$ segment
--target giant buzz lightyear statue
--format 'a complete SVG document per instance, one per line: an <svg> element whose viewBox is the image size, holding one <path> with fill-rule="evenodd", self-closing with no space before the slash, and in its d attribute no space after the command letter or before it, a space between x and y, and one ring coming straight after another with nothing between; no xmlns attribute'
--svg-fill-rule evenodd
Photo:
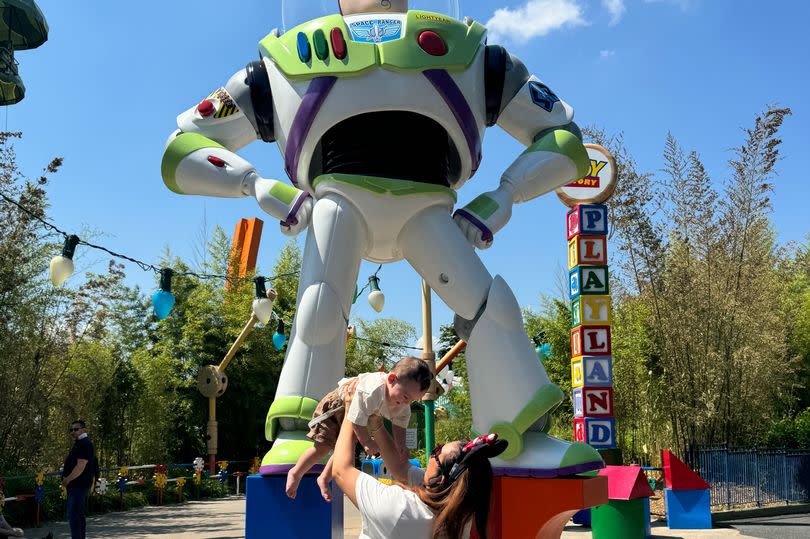
<svg viewBox="0 0 810 539"><path fill-rule="evenodd" d="M261 58L233 76L226 85L177 118L178 128L169 138L162 164L163 181L175 193L222 197L254 197L266 213L279 220L282 233L292 236L307 230L295 320L275 399L267 415L266 436L275 443L262 462L261 474L286 473L310 443L304 436L317 401L344 375L346 327L361 259L381 264L406 259L456 315L456 330L465 339L474 430L481 433L495 432L510 443L507 451L492 463L506 475L552 477L602 468L601 457L586 444L562 442L544 433L548 416L564 397L560 388L551 383L524 330L519 305L505 280L488 272L474 249L487 249L510 218L513 204L529 201L587 173L589 160L571 108L502 47L486 43L486 29L475 21L457 21L457 2L446 2L448 9L409 10L408 0L338 0L332 14L306 22L281 34L276 30L260 42ZM497 124L528 147L503 174L498 187L454 211L457 190L474 175L482 159L482 139L486 128ZM279 145L292 185L263 177L235 151L258 139ZM327 0L285 1L287 12L326 5ZM426 2L412 2L412 8L425 7Z"/></svg>

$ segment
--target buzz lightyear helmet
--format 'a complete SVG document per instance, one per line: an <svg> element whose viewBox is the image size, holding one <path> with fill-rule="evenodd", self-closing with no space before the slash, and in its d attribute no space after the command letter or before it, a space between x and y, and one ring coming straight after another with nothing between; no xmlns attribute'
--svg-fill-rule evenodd
<svg viewBox="0 0 810 539"><path fill-rule="evenodd" d="M285 32L308 21L339 13L339 0L282 0L282 9L283 27ZM420 10L443 14L456 19L460 19L460 0L409 0L408 4L409 10ZM384 6L386 0L380 0Z"/></svg>

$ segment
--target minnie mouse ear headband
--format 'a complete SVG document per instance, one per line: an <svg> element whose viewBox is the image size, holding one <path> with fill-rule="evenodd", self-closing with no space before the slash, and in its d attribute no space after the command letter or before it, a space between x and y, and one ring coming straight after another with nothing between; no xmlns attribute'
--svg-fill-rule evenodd
<svg viewBox="0 0 810 539"><path fill-rule="evenodd" d="M489 434L480 436L464 445L461 451L461 459L455 463L447 474L448 484L452 484L468 467L472 459L487 458L493 458L505 451L508 445L507 441L498 439L497 434Z"/></svg>

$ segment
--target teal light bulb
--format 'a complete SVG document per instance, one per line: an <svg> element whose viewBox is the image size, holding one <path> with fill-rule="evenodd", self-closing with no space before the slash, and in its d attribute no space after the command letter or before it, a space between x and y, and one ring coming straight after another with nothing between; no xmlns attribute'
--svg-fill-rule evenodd
<svg viewBox="0 0 810 539"><path fill-rule="evenodd" d="M157 290L153 296L152 299L154 310L158 319L161 320L165 319L170 313L175 303L175 299L172 293L162 290Z"/></svg>
<svg viewBox="0 0 810 539"><path fill-rule="evenodd" d="M284 324L283 320L279 319L276 333L272 336L273 343L276 350L281 350L285 344L287 339L285 332Z"/></svg>
<svg viewBox="0 0 810 539"><path fill-rule="evenodd" d="M171 280L173 273L172 269L164 268L160 270L160 290L156 291L152 298L153 305L156 315L159 320L165 319L171 311L176 300L171 292Z"/></svg>

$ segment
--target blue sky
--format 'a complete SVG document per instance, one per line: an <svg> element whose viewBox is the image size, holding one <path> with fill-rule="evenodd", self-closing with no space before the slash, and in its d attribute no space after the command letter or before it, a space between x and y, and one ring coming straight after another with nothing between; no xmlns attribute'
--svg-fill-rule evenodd
<svg viewBox="0 0 810 539"><path fill-rule="evenodd" d="M26 100L5 110L7 130L25 132L17 147L21 170L34 177L56 154L65 157L65 164L49 189L52 221L67 230L93 229L102 233L93 240L112 249L154 263L166 246L190 261L203 221L231 232L239 217L262 217L254 201L175 196L164 187L159 172L162 151L177 114L198 102L257 56L257 42L274 27L282 27L280 1L250 0L226 3L208 0L118 2L37 0L51 27L50 40L38 50L17 52L20 72L27 88ZM668 130L688 149L697 149L717 184L726 179L729 150L743 141L742 129L770 102L794 109L783 130L784 147L774 198L774 220L781 242L801 239L810 229L805 202L810 196L804 161L810 138L809 44L805 36L810 4L796 1L738 2L731 0L526 0L486 2L467 0L461 12L489 25L501 42L576 110L578 124L599 126L610 133L621 132L643 170L660 171L663 143ZM566 254L563 206L553 194L515 208L513 219L482 257L493 273L501 274L512 285L521 305L539 308L541 294L556 294ZM420 278L403 262L384 267L381 285L388 299L383 316L402 318L420 328ZM477 176L460 191L461 204L497 186L500 174L521 151L519 144L495 128L486 135L484 163ZM241 152L264 176L280 179L285 175L277 149L258 142ZM259 258L260 268L268 273L285 239L268 217ZM129 281L150 292L156 286L154 276L129 265ZM78 267L103 271L107 263L100 253L79 252ZM451 313L435 298L434 325L451 321ZM369 319L377 316L362 299L352 314ZM359 280L363 281L376 267L364 263ZM69 280L69 286L79 285L81 276Z"/></svg>

